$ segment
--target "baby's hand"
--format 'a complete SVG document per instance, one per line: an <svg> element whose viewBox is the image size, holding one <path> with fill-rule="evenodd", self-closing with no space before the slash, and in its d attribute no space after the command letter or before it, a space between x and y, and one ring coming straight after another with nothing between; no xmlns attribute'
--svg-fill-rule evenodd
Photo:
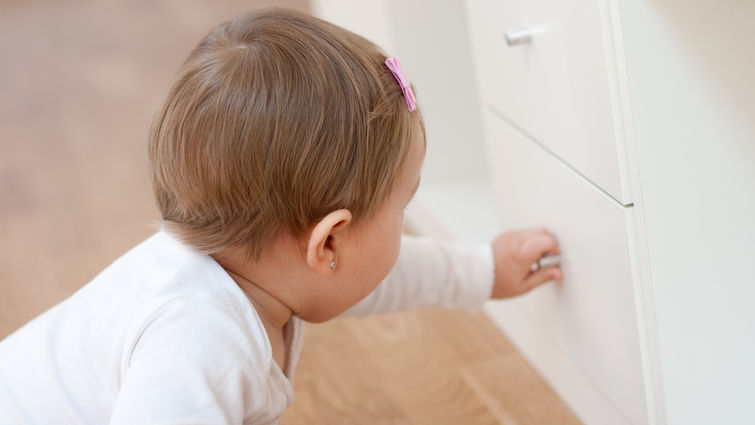
<svg viewBox="0 0 755 425"><path fill-rule="evenodd" d="M548 231L542 228L525 229L527 230L507 232L496 237L492 244L495 267L495 279L492 298L507 298L523 294L538 286L551 280L560 280L564 277L559 266L548 267L535 271L531 270L532 265L540 259L544 254L560 254L558 243Z"/></svg>

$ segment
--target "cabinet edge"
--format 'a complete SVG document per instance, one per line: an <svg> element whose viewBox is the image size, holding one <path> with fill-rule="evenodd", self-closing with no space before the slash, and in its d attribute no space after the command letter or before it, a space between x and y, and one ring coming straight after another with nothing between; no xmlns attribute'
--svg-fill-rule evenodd
<svg viewBox="0 0 755 425"><path fill-rule="evenodd" d="M609 77L617 151L624 195L634 200L634 204L625 208L632 274L634 278L635 307L636 311L645 385L648 420L649 425L666 425L665 398L655 307L650 260L648 249L644 216L644 206L632 115L630 86L625 59L621 14L618 0L600 0L600 5L605 44L606 60Z"/></svg>

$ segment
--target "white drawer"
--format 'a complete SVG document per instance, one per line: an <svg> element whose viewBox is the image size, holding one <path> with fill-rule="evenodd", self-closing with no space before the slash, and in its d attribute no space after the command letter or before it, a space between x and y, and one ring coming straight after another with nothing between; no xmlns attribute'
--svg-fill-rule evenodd
<svg viewBox="0 0 755 425"><path fill-rule="evenodd" d="M609 82L599 0L577 0L566 2L555 0L467 0L468 18L479 92L484 103L491 105L515 125L541 143L590 180L624 204L632 203L628 185L622 186L612 112ZM507 30L530 27L535 30L530 43L508 47L504 34Z"/></svg>
<svg viewBox="0 0 755 425"><path fill-rule="evenodd" d="M579 415L593 415L581 418L587 424L647 424L643 377L626 222L633 209L624 207L597 190L559 161L485 109L483 119L489 154L492 182L500 222L509 230L543 225L557 236L563 252L562 265L565 278L562 284L548 284L520 298L493 303L487 309L513 341ZM601 402L604 409L596 408Z"/></svg>

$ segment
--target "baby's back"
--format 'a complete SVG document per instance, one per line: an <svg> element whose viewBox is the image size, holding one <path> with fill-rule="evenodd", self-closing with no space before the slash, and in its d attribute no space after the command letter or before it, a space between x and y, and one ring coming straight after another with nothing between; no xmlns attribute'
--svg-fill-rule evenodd
<svg viewBox="0 0 755 425"><path fill-rule="evenodd" d="M146 240L120 258L74 295L32 321L0 342L0 423L43 424L71 423L92 424L109 422L134 351L145 330L165 306L186 298L206 300L210 303L222 306L222 310L239 317L241 322L250 320L234 288L224 281L218 265L208 257L193 253L166 234L161 232Z"/></svg>

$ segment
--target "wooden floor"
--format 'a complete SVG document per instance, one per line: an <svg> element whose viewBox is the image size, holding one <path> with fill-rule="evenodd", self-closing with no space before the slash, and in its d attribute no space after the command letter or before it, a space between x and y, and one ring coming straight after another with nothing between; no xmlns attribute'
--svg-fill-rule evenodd
<svg viewBox="0 0 755 425"><path fill-rule="evenodd" d="M471 314L465 311L421 310L417 311L361 318L340 319L323 324L307 325L304 347L295 377L296 400L282 421L284 425L305 424L497 424L510 425L581 424L578 419L519 354L483 313Z"/></svg>
<svg viewBox="0 0 755 425"><path fill-rule="evenodd" d="M303 0L281 2L188 0L172 1L114 0L107 1L0 1L0 270L0 339L77 290L122 253L152 233L157 216L147 176L146 135L151 120L175 70L194 44L215 24L266 2L307 9ZM458 312L424 311L309 325L296 378L297 400L284 419L284 424L490 424L573 424L579 422L484 316Z"/></svg>

